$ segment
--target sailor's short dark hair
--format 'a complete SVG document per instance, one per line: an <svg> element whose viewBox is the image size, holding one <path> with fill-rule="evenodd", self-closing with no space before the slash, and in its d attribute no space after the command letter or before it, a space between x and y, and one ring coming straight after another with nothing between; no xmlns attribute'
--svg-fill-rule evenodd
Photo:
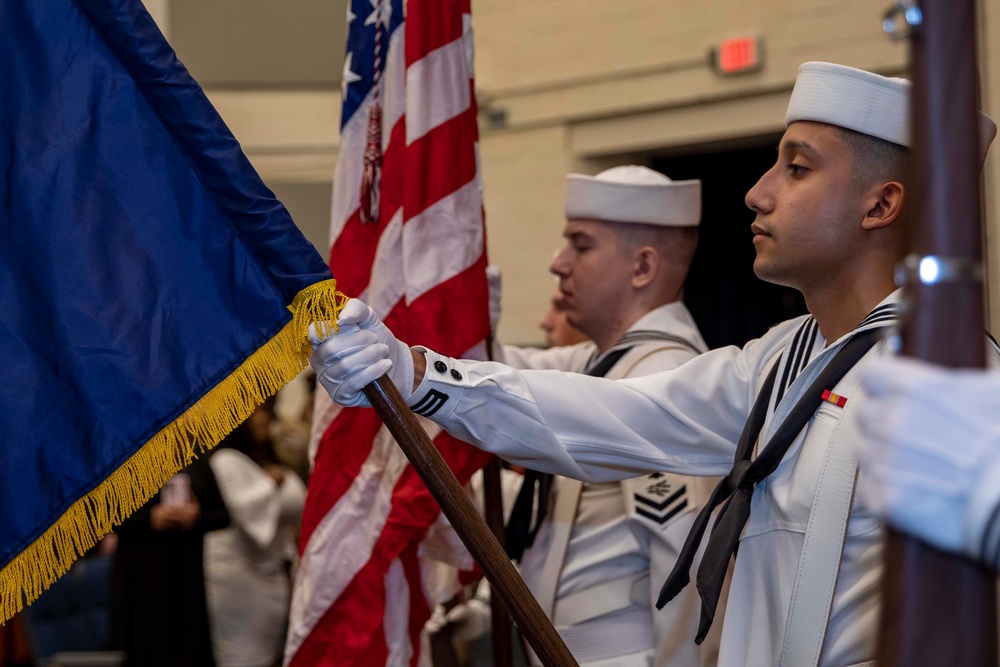
<svg viewBox="0 0 1000 667"><path fill-rule="evenodd" d="M911 150L905 146L849 129L838 127L845 141L856 155L856 177L859 182L865 184L878 181L882 182L895 181L906 183L909 175Z"/></svg>

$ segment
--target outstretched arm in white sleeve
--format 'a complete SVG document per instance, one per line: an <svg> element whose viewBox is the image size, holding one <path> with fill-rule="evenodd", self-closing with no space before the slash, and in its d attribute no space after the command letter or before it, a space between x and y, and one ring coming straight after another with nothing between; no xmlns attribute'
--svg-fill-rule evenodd
<svg viewBox="0 0 1000 667"><path fill-rule="evenodd" d="M664 471L698 475L728 474L736 444L756 388L757 372L750 368L747 349L727 348L704 354L675 370L641 378L616 381L554 371L517 371L503 364L455 360L417 347L411 356L402 354L400 344L366 305L352 299L344 309L340 322L341 332L317 347L311 360L319 381L336 401L351 405L364 404L363 386L386 370L414 411L435 421L454 436L525 466L588 481L612 481L647 472Z"/></svg>
<svg viewBox="0 0 1000 667"><path fill-rule="evenodd" d="M862 386L867 396L858 416L866 439L860 450L859 499L896 527L944 550L958 552L1000 568L1000 374L979 370L946 370L913 360L889 359L876 363L862 374Z"/></svg>

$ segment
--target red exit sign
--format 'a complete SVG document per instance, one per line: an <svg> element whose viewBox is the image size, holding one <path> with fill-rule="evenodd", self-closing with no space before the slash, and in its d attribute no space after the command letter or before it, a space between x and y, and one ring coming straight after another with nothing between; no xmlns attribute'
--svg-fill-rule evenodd
<svg viewBox="0 0 1000 667"><path fill-rule="evenodd" d="M751 72L759 70L761 65L759 42L755 37L741 37L732 39L723 40L715 51L715 67L720 73L728 75Z"/></svg>

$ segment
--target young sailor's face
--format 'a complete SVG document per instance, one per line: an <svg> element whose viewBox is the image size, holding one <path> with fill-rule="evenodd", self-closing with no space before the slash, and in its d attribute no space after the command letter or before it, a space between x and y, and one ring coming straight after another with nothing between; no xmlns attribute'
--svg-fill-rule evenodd
<svg viewBox="0 0 1000 667"><path fill-rule="evenodd" d="M756 255L754 269L759 278L805 291L817 283L832 284L840 274L851 270L851 259L862 239L861 221L865 218L865 206L854 173L854 153L837 128L823 123L795 122L790 125L781 139L776 163L746 195L746 205L757 213L751 228Z"/></svg>
<svg viewBox="0 0 1000 667"><path fill-rule="evenodd" d="M632 266L632 257L624 251L611 224L595 221L569 220L564 231L566 243L553 260L549 270L559 278L559 288L566 318L570 324L590 336L606 328L608 318L613 318L618 306L626 299L629 289Z"/></svg>

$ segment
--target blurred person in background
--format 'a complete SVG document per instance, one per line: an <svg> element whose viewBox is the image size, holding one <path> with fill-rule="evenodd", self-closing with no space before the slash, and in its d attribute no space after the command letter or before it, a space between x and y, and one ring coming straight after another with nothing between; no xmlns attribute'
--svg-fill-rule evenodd
<svg viewBox="0 0 1000 667"><path fill-rule="evenodd" d="M557 287L550 300L549 306L539 323L539 326L545 334L545 344L547 348L573 345L585 342L589 339L585 334L568 322L566 315L566 306L561 293Z"/></svg>
<svg viewBox="0 0 1000 667"><path fill-rule="evenodd" d="M270 432L274 452L279 462L291 468L303 481L308 482L310 470L309 445L316 382L314 371L307 369L276 394Z"/></svg>
<svg viewBox="0 0 1000 667"><path fill-rule="evenodd" d="M203 539L208 532L224 528L229 524L229 516L207 458L202 457L169 480L153 498L125 520L117 530L118 542L113 574L111 626L112 648L125 651L128 665L136 667L209 667L213 665L203 566Z"/></svg>
<svg viewBox="0 0 1000 667"><path fill-rule="evenodd" d="M295 472L277 460L270 436L273 401L268 401L222 441L209 460L231 519L230 527L207 536L205 547L205 574L215 659L219 667L267 667L280 664L290 604L290 568L296 556L297 531L306 494L305 485Z"/></svg>

